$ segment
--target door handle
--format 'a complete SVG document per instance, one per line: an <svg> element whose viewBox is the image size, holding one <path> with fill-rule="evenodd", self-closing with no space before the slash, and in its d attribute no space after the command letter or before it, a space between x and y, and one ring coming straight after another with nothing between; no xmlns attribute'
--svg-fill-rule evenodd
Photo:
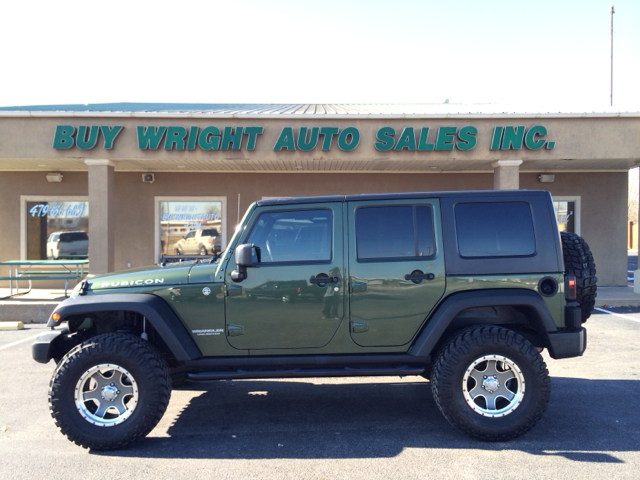
<svg viewBox="0 0 640 480"><path fill-rule="evenodd" d="M353 281L351 284L351 293L358 293L367 291L367 283L365 282L361 282Z"/></svg>
<svg viewBox="0 0 640 480"><path fill-rule="evenodd" d="M436 276L432 273L426 273L426 274L419 270L414 270L411 274L407 274L404 276L405 280L409 280L413 282L414 283L418 284L422 282L422 280L433 280Z"/></svg>
<svg viewBox="0 0 640 480"><path fill-rule="evenodd" d="M309 282L313 284L317 284L321 286L326 285L329 283L339 283L340 279L336 276L331 277L327 276L322 277L318 276L314 276L310 278Z"/></svg>

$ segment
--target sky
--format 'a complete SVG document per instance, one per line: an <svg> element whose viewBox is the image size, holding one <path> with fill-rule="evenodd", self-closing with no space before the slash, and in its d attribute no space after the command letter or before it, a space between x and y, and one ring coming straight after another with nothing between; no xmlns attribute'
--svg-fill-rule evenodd
<svg viewBox="0 0 640 480"><path fill-rule="evenodd" d="M133 102L208 103L422 103L493 104L549 111L608 111L610 96L610 2L599 0L472 0L365 0L279 0L150 2L133 0L108 2L23 0L3 3L0 7L0 106ZM615 1L613 110L640 112L640 0L621 0Z"/></svg>

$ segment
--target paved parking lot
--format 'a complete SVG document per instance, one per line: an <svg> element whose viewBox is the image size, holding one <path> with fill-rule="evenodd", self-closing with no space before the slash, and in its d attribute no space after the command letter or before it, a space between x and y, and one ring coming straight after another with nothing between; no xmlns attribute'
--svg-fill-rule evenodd
<svg viewBox="0 0 640 480"><path fill-rule="evenodd" d="M597 311L588 322L588 349L582 358L555 361L547 358L552 378L552 398L544 418L532 432L517 440L504 443L482 443L470 439L452 429L437 410L426 381L413 377L321 379L270 381L226 381L175 389L166 415L147 439L131 449L105 453L92 452L75 446L59 433L48 412L47 389L53 365L40 365L30 360L30 338L46 329L41 325L30 325L24 331L0 331L0 475L4 478L289 478L331 479L376 478L550 478L640 478L640 312L615 308L612 314Z"/></svg>

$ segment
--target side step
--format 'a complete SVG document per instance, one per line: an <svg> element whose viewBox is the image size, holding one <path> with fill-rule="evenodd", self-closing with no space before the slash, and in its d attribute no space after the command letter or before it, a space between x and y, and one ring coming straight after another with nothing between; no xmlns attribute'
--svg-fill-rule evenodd
<svg viewBox="0 0 640 480"><path fill-rule="evenodd" d="M375 376L399 376L420 375L424 373L425 368L418 366L403 366L379 367L351 367L317 368L274 369L270 370L235 370L187 373L187 380L198 381L241 379L284 378L336 377Z"/></svg>

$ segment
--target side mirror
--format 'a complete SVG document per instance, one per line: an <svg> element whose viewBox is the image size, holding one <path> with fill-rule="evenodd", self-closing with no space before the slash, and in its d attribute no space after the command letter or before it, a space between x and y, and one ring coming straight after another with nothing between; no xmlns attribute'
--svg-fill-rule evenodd
<svg viewBox="0 0 640 480"><path fill-rule="evenodd" d="M240 282L247 278L247 267L254 267L253 258L252 259L254 247L258 253L259 249L251 244L242 244L235 248L235 259L237 267L237 270L232 271L230 275L232 280L236 282ZM258 258L259 260L259 253Z"/></svg>

